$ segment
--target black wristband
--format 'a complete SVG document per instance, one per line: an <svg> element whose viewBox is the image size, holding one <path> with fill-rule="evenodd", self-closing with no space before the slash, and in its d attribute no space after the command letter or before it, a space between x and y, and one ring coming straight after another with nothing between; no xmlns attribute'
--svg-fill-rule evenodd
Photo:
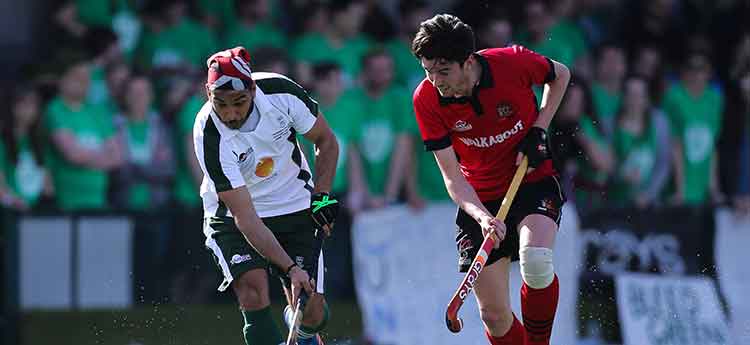
<svg viewBox="0 0 750 345"><path fill-rule="evenodd" d="M290 271L292 271L290 270L296 266L298 266L297 263L294 263L287 267L287 269L285 271L285 275L287 275L288 276Z"/></svg>

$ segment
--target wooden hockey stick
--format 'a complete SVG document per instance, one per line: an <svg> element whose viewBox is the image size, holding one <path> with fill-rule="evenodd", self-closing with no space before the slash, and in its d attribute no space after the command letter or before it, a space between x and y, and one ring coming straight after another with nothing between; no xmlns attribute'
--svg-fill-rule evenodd
<svg viewBox="0 0 750 345"><path fill-rule="evenodd" d="M457 289L447 307L445 320L448 328L451 332L457 333L461 331L463 324L462 320L458 316L458 311L464 303L464 300L473 289L474 285L488 258L489 254L495 245L495 241L491 233L485 236L480 249L473 260L468 272L465 275L462 282ZM527 157L524 156L522 162L518 167L500 207L496 217L499 221L504 221L519 187L526 173L528 165Z"/></svg>

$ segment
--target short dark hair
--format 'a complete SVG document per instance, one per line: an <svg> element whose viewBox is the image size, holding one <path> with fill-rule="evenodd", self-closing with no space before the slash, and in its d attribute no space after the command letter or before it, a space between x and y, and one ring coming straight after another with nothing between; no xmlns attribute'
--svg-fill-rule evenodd
<svg viewBox="0 0 750 345"><path fill-rule="evenodd" d="M461 65L475 50L475 36L472 28L455 16L448 14L439 14L421 23L417 33L412 43L412 52L417 58L436 59L443 59L457 62Z"/></svg>

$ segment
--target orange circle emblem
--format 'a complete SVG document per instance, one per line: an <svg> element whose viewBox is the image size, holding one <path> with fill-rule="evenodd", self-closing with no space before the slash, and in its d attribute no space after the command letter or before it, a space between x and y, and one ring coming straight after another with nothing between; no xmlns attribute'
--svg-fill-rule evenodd
<svg viewBox="0 0 750 345"><path fill-rule="evenodd" d="M272 158L270 157L266 157L261 159L259 163L256 165L255 174L260 177L266 177L270 176L273 171L274 166L274 162Z"/></svg>

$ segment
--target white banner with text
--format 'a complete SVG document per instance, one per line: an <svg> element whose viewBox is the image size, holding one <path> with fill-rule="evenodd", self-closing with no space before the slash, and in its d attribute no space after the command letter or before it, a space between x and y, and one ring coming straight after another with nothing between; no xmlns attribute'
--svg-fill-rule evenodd
<svg viewBox="0 0 750 345"><path fill-rule="evenodd" d="M424 344L447 345L463 344L470 345L483 345L487 343L474 297L467 298L459 314L464 322L464 329L458 334L450 333L445 324L445 309L452 295L463 277L457 270L457 256L454 238L456 207L450 203L432 204L421 211L414 211L404 206L397 206L358 215L355 219L352 230L352 242L354 259L355 287L362 311L365 334L374 343L380 345L413 345ZM577 227L577 218L572 208L565 208L562 229L556 245L556 270L561 281L560 305L553 332L553 343L563 345L575 345L575 300L577 292L577 264L581 259L576 249ZM519 299L520 278L517 262L511 270L511 295L514 311L520 318Z"/></svg>

